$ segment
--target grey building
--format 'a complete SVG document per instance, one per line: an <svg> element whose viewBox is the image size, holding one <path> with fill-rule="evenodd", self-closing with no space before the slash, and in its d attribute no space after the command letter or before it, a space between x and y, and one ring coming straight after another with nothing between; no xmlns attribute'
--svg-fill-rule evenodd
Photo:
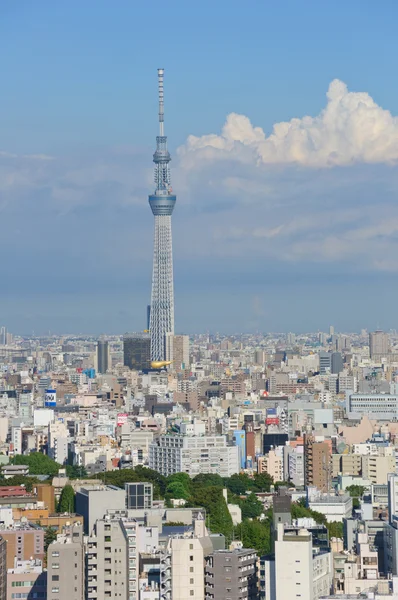
<svg viewBox="0 0 398 600"><path fill-rule="evenodd" d="M92 488L81 488L76 494L75 507L76 505L76 513L82 515L84 519L84 534L91 535L94 525L98 519L102 519L105 515L108 509L125 510L126 504L126 495L125 491L115 486L107 485L99 485Z"/></svg>
<svg viewBox="0 0 398 600"><path fill-rule="evenodd" d="M289 525L291 524L291 496L288 492L288 489L285 487L280 487L277 492L277 494L273 496L273 523L275 534L276 532L278 523L281 523Z"/></svg>
<svg viewBox="0 0 398 600"><path fill-rule="evenodd" d="M125 483L127 509L139 510L146 509L151 509L153 502L153 486L151 483L143 482L136 482L132 483Z"/></svg>
<svg viewBox="0 0 398 600"><path fill-rule="evenodd" d="M98 373L106 373L108 369L111 365L109 365L109 346L108 341L100 340L97 343L97 367Z"/></svg>
<svg viewBox="0 0 398 600"><path fill-rule="evenodd" d="M327 373L327 372L331 372L331 360L332 354L328 352L320 352L319 355L319 364L320 374L323 375Z"/></svg>
<svg viewBox="0 0 398 600"><path fill-rule="evenodd" d="M85 557L83 542L83 535L82 526L77 524L73 526L65 529L65 533L57 536L57 540L51 543L48 548L47 555L47 597L52 600L84 600L85 582L85 575L84 571Z"/></svg>
<svg viewBox="0 0 398 600"><path fill-rule="evenodd" d="M134 520L123 517L112 517L108 515L103 519L97 520L94 526L93 535L88 538L86 545L86 600L94 600L108 598L124 600L131 598L138 598L139 557L137 547L137 524Z"/></svg>
<svg viewBox="0 0 398 600"><path fill-rule="evenodd" d="M126 333L123 338L124 365L129 367L130 369L139 370L146 370L151 368L151 341L149 333L144 332L142 333Z"/></svg>
<svg viewBox="0 0 398 600"><path fill-rule="evenodd" d="M343 360L342 356L340 352L333 352L331 355L331 373L334 374L338 374L343 371L344 366L343 364Z"/></svg>
<svg viewBox="0 0 398 600"><path fill-rule="evenodd" d="M220 550L213 553L206 558L205 575L205 591L206 597L210 600L257 600L258 593L257 555L254 549L236 549L234 550Z"/></svg>

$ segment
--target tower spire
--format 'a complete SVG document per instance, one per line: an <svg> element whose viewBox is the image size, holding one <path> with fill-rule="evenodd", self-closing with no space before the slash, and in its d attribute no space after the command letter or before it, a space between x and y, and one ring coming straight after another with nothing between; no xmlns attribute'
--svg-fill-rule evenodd
<svg viewBox="0 0 398 600"><path fill-rule="evenodd" d="M158 85L159 107L159 135L164 137L164 90L163 85L164 69L158 68Z"/></svg>

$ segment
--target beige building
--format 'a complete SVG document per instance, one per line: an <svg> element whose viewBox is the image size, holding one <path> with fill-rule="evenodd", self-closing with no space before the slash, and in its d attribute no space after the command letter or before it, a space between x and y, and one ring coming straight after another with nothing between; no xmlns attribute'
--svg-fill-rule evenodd
<svg viewBox="0 0 398 600"><path fill-rule="evenodd" d="M172 600L205 600L204 575L205 557L212 553L213 549L212 543L205 526L205 521L202 519L195 521L195 528L192 537L176 538L170 538L165 552L161 560L161 585L162 597L168 597L168 591Z"/></svg>
<svg viewBox="0 0 398 600"><path fill-rule="evenodd" d="M388 480L388 473L395 473L395 456L362 456L362 475L364 479L368 479L374 484L387 484Z"/></svg>
<svg viewBox="0 0 398 600"><path fill-rule="evenodd" d="M270 452L266 455L258 458L257 467L258 473L267 473L273 478L274 482L280 481L284 481L284 471L283 448L277 448L269 451Z"/></svg>
<svg viewBox="0 0 398 600"><path fill-rule="evenodd" d="M332 473L333 477L337 477L340 474L344 475L359 476L362 474L362 457L357 454L332 454Z"/></svg>
<svg viewBox="0 0 398 600"><path fill-rule="evenodd" d="M137 541L137 523L132 519L107 516L104 518L96 521L93 534L87 541L87 565L86 596L87 600L110 598L119 598L123 600L130 598L138 598L138 581L139 571Z"/></svg>

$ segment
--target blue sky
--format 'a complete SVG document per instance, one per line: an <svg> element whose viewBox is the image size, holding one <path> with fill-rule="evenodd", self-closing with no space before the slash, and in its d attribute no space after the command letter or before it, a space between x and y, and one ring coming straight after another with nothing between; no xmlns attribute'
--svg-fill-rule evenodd
<svg viewBox="0 0 398 600"><path fill-rule="evenodd" d="M380 7L370 0L326 3L308 0L187 2L67 1L2 1L0 10L2 92L0 106L0 217L2 223L0 277L0 321L16 332L119 332L143 328L150 288L153 223L146 196L152 189L151 159L157 130L156 68L165 67L166 131L173 156L172 176L178 202L173 218L177 330L191 332L209 329L225 331L326 329L331 322L340 330L396 326L398 211L398 145L396 59L398 42L395 33L398 8L395 1L385 0Z"/></svg>

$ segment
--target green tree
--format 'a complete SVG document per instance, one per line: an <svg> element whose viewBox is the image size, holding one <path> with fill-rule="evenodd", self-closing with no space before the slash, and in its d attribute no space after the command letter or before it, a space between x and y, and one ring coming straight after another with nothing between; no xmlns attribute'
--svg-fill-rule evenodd
<svg viewBox="0 0 398 600"><path fill-rule="evenodd" d="M188 500L189 496L189 492L183 484L182 482L178 481L173 482L169 483L166 489L166 499L183 499Z"/></svg>
<svg viewBox="0 0 398 600"><path fill-rule="evenodd" d="M271 526L269 518L263 521L255 520L245 520L235 528L235 533L241 540L245 548L254 548L260 556L271 552Z"/></svg>
<svg viewBox="0 0 398 600"><path fill-rule="evenodd" d="M280 487L295 487L292 483L285 481L278 481L274 483L275 489L277 489Z"/></svg>
<svg viewBox="0 0 398 600"><path fill-rule="evenodd" d="M188 474L183 472L181 473L177 473L169 476L167 479L166 495L171 493L169 491L170 486L176 486L175 489L179 490L181 486L183 488L183 492L178 492L183 495L178 496L174 496L174 498L183 498L188 499L191 493L192 485L192 481Z"/></svg>
<svg viewBox="0 0 398 600"><path fill-rule="evenodd" d="M273 483L273 478L267 473L262 473L258 474L255 474L254 477L255 491L260 492L269 492L270 488Z"/></svg>
<svg viewBox="0 0 398 600"><path fill-rule="evenodd" d="M233 527L232 519L227 507L227 505L221 488L209 486L195 491L193 496L190 501L192 506L200 507L204 507L206 511L207 525L211 532L216 533L221 533L225 535L228 541L230 541L232 537Z"/></svg>
<svg viewBox="0 0 398 600"><path fill-rule="evenodd" d="M66 468L66 473L69 479L83 479L87 478L88 475L86 470L84 466L71 465L67 465Z"/></svg>
<svg viewBox="0 0 398 600"><path fill-rule="evenodd" d="M254 493L250 493L243 501L241 501L240 505L242 513L242 519L251 518L256 518L260 516L263 511L263 506Z"/></svg>
<svg viewBox="0 0 398 600"><path fill-rule="evenodd" d="M224 488L224 480L220 475L216 474L199 474L193 478L192 482L194 487L200 488L203 487L208 487L210 486L215 487L219 487Z"/></svg>
<svg viewBox="0 0 398 600"><path fill-rule="evenodd" d="M363 495L366 489L364 486L356 485L351 485L346 488L345 491L348 492L351 497L356 498L362 498Z"/></svg>
<svg viewBox="0 0 398 600"><path fill-rule="evenodd" d="M32 475L48 475L49 477L53 477L58 474L59 469L61 466L48 456L39 452L34 452L27 455L15 455L12 461L12 464L19 465L29 465L29 473Z"/></svg>
<svg viewBox="0 0 398 600"><path fill-rule="evenodd" d="M312 510L302 505L302 503L297 502L293 502L291 508L291 515L293 519L304 518L312 518L319 524L326 524L327 522L326 516L321 513Z"/></svg>
<svg viewBox="0 0 398 600"><path fill-rule="evenodd" d="M47 553L48 547L52 542L56 540L57 536L57 531L51 527L47 527L45 530L44 535L44 550L46 555Z"/></svg>
<svg viewBox="0 0 398 600"><path fill-rule="evenodd" d="M39 479L35 477L26 476L22 475L16 475L12 477L5 480L1 482L1 485L8 486L24 486L28 492L32 492L35 484L39 483Z"/></svg>
<svg viewBox="0 0 398 600"><path fill-rule="evenodd" d="M125 483L134 482L149 482L153 484L154 494L154 499L164 498L166 487L166 478L156 471L138 465L135 469L124 469L95 474L89 478L92 479L99 479L108 484L114 485L118 487L124 488Z"/></svg>
<svg viewBox="0 0 398 600"><path fill-rule="evenodd" d="M343 523L334 521L333 522L329 522L326 524L329 534L329 538L335 537L338 538L343 538Z"/></svg>
<svg viewBox="0 0 398 600"><path fill-rule="evenodd" d="M61 513L70 512L70 513L74 512L75 502L75 494L73 488L70 484L64 486L61 494L58 505L58 512Z"/></svg>
<svg viewBox="0 0 398 600"><path fill-rule="evenodd" d="M237 495L242 495L244 494L253 487L253 482L248 475L244 474L235 474L228 478L225 479L225 486L233 493Z"/></svg>

